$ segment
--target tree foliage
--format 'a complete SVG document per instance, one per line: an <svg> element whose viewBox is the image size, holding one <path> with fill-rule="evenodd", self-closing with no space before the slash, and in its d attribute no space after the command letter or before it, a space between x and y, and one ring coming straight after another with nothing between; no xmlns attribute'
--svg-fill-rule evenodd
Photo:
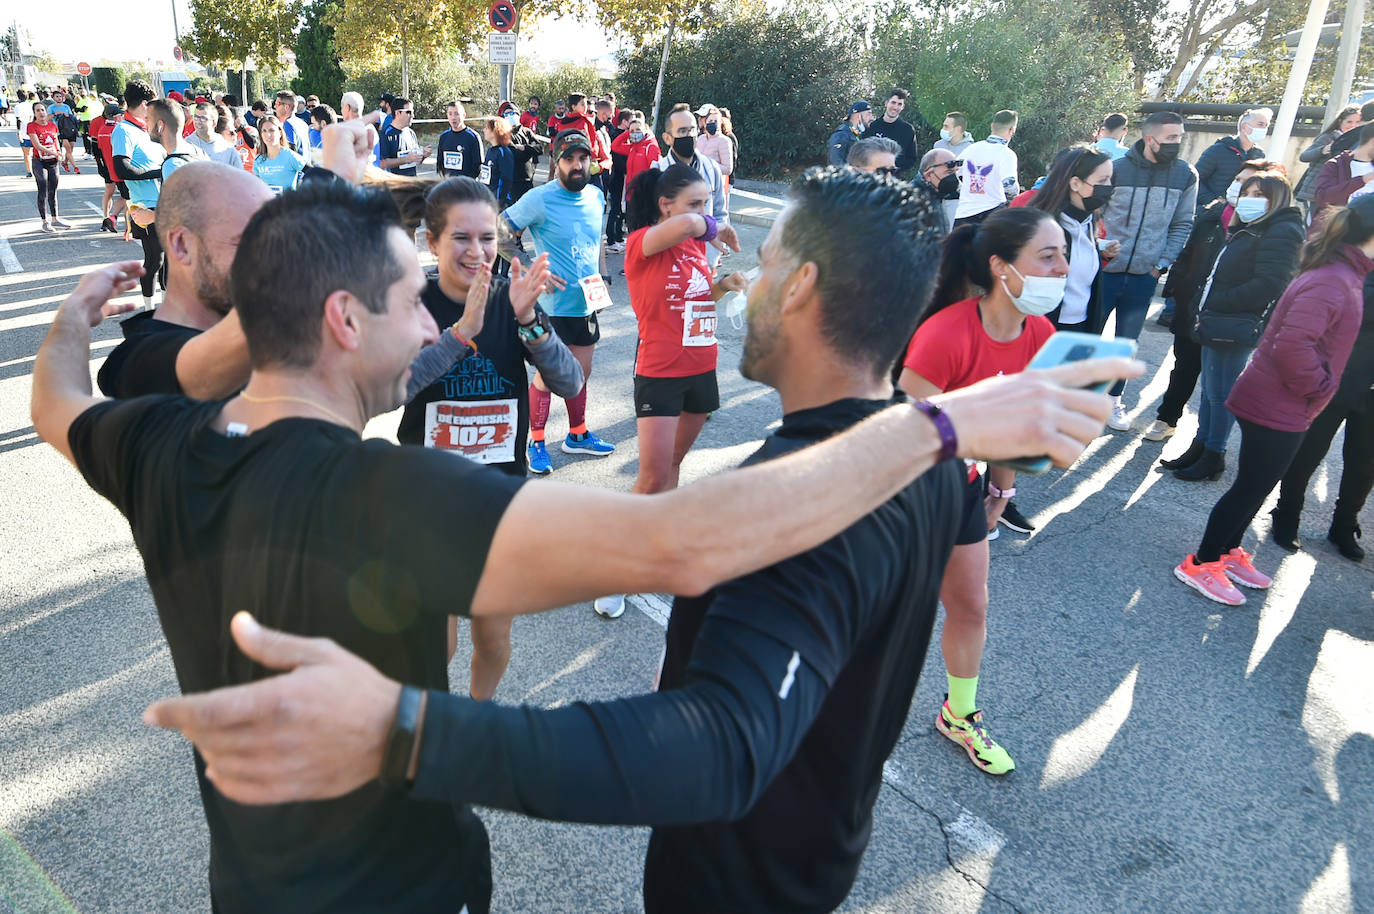
<svg viewBox="0 0 1374 914"><path fill-rule="evenodd" d="M302 9L302 0L191 0L192 31L182 36L182 46L198 61L225 65L251 59L261 66L280 64L283 52L293 45L295 32Z"/></svg>
<svg viewBox="0 0 1374 914"><path fill-rule="evenodd" d="M317 94L325 103L337 107L342 94L345 77L335 45L334 27L326 21L326 15L339 5L339 0L315 0L305 10L303 25L296 39L295 52L299 75L292 80L292 90L298 94Z"/></svg>
<svg viewBox="0 0 1374 914"><path fill-rule="evenodd" d="M226 84L226 91L239 98L241 103L245 108L251 106L252 102L264 97L264 85L261 71L251 70L247 72L247 89L244 89L243 70L226 70L225 80Z"/></svg>
<svg viewBox="0 0 1374 914"><path fill-rule="evenodd" d="M739 167L746 172L779 171L806 166L818 160L828 137L853 99L862 96L862 63L845 34L812 13L790 8L761 19L732 15L699 36L685 38L676 45L666 75L663 99L666 110L681 101L697 106L708 101L730 108L740 143ZM662 49L651 45L621 56L616 91L621 105L647 109L651 105Z"/></svg>
<svg viewBox="0 0 1374 914"><path fill-rule="evenodd" d="M1008 107L1021 113L1013 148L1018 154L1023 185L1044 173L1055 152L1074 141L1085 140L1106 112L1132 109L1131 78L1127 57L1084 46L1078 12L1044 0L985 0L979 15L956 14L924 22L898 21L879 34L874 53L874 71L881 89L893 85L908 88L917 108L937 125L947 111L957 110L969 115L969 132L977 138L986 136L993 113Z"/></svg>
<svg viewBox="0 0 1374 914"><path fill-rule="evenodd" d="M335 44L340 56L361 70L376 70L403 52L422 59L436 60L455 51L469 49L486 28L486 0L341 0L323 19L334 28Z"/></svg>
<svg viewBox="0 0 1374 914"><path fill-rule="evenodd" d="M441 119L445 117L447 103L456 98L472 98L471 108L474 114L494 113L497 93L497 69L483 62L466 64L450 54L432 58L413 58L411 64L410 96L418 119ZM369 106L384 92L399 93L401 83L399 59L394 59L378 67L350 69L345 89L359 91Z"/></svg>
<svg viewBox="0 0 1374 914"><path fill-rule="evenodd" d="M93 67L90 79L91 83L97 90L121 98L129 77L124 67L117 65Z"/></svg>
<svg viewBox="0 0 1374 914"><path fill-rule="evenodd" d="M532 95L537 96L542 100L541 116L546 118L551 111L555 99L562 98L573 92L585 94L600 94L606 91L606 83L594 65L565 62L547 65L532 61L517 70L516 93L513 103L523 110L526 100Z"/></svg>

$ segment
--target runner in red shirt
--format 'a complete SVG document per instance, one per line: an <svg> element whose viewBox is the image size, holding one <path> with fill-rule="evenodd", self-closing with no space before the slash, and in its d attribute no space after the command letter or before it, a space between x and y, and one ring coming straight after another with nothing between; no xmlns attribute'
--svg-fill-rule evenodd
<svg viewBox="0 0 1374 914"><path fill-rule="evenodd" d="M527 102L527 110L520 114L519 120L521 125L536 133L538 132L539 118L538 113L542 102L538 96L530 96Z"/></svg>
<svg viewBox="0 0 1374 914"><path fill-rule="evenodd" d="M993 376L1021 372L1055 329L1045 316L1062 302L1069 267L1063 230L1052 216L1034 208L1003 208L979 224L956 227L946 239L937 290L909 345L899 383L905 392L918 399L967 386ZM941 645L948 676L948 693L934 723L938 731L963 747L976 767L989 774L1006 774L1016 767L1009 753L992 739L976 702L979 671L987 633L989 551L987 541L1014 490L1015 472L1003 467L989 467L986 499L983 481L971 467L967 505L968 514L946 568L940 594L946 613ZM973 287L990 290L982 297L967 297Z"/></svg>
<svg viewBox="0 0 1374 914"><path fill-rule="evenodd" d="M111 135L123 116L123 110L118 104L110 103L105 105L102 114L92 120L89 130L90 135L95 138L97 170L105 183L101 207L102 217L102 230L118 234L117 219L125 207L124 202L128 195L127 189L114 178Z"/></svg>
<svg viewBox="0 0 1374 914"><path fill-rule="evenodd" d="M57 228L70 228L69 224L62 221L58 216L56 197L58 182L57 166L62 154L59 144L59 133L57 124L48 114L48 106L40 102L33 105L34 120L27 124L26 135L32 146L33 152L32 173L37 185L37 208L42 221L42 231L50 233Z"/></svg>
<svg viewBox="0 0 1374 914"><path fill-rule="evenodd" d="M641 115L629 121L628 128L612 141L611 148L612 153L626 156L626 174L625 181L627 190L639 174L652 167L662 156L662 152Z"/></svg>

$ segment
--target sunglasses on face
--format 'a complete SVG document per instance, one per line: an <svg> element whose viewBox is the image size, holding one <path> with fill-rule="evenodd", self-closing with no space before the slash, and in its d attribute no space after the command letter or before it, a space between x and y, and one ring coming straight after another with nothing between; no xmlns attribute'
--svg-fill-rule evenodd
<svg viewBox="0 0 1374 914"><path fill-rule="evenodd" d="M886 167L875 168L874 173L881 175L892 176L897 176L899 171L897 167L893 166Z"/></svg>

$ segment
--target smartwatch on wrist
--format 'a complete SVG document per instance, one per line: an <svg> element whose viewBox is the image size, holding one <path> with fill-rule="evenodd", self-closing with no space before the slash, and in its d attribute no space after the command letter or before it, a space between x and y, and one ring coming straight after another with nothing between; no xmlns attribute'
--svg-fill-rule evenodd
<svg viewBox="0 0 1374 914"><path fill-rule="evenodd" d="M417 730L420 723L421 699L425 692L415 686L405 685L400 693L395 717L385 743L380 780L384 786L394 786L408 783L408 770L414 753Z"/></svg>
<svg viewBox="0 0 1374 914"><path fill-rule="evenodd" d="M534 320L528 324L518 323L517 334L522 342L529 345L533 345L540 342L551 333L552 329L547 316L536 307Z"/></svg>

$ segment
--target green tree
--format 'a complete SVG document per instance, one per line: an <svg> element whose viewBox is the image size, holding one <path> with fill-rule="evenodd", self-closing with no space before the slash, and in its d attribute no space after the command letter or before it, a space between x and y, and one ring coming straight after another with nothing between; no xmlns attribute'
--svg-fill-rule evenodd
<svg viewBox="0 0 1374 914"><path fill-rule="evenodd" d="M852 53L852 37L810 12L786 8L769 17L730 16L698 37L688 37L677 44L671 65L665 72L662 97L665 109L678 102L723 104L730 109L741 146L737 168L744 173L783 173L823 161L826 140L853 98L862 97L865 81L861 58ZM654 95L661 59L661 49L650 45L622 56L615 90L625 106L646 107Z"/></svg>
<svg viewBox="0 0 1374 914"><path fill-rule="evenodd" d="M410 98L414 106L417 119L443 119L449 100L471 98L470 110L474 115L494 113L497 102L497 69L484 62L469 64L462 63L452 54L434 58L414 57L411 62ZM401 64L399 59L394 58L375 68L350 69L345 89L359 91L369 105L384 92L395 92L400 84Z"/></svg>
<svg viewBox="0 0 1374 914"><path fill-rule="evenodd" d="M247 72L246 86L244 71L231 69L226 71L227 92L238 97L243 106L248 107L255 101L264 97L262 75L259 71L251 70Z"/></svg>
<svg viewBox="0 0 1374 914"><path fill-rule="evenodd" d="M658 65L652 103L644 103L648 110L651 130L657 127L667 69L675 38L699 36L702 30L717 18L716 0L598 0L598 9L606 26L635 40L641 53L652 47L659 50ZM741 18L755 12L763 12L762 4L751 0L745 0L744 5L736 4L730 8Z"/></svg>
<svg viewBox="0 0 1374 914"><path fill-rule="evenodd" d="M345 77L335 45L333 26L326 20L327 14L339 5L339 0L315 0L305 10L304 23L296 39L295 52L299 76L292 80L292 89L298 94L315 94L331 106L337 106L342 93Z"/></svg>
<svg viewBox="0 0 1374 914"><path fill-rule="evenodd" d="M1129 109L1133 98L1128 58L1097 46L1085 47L1079 13L1047 0L981 1L980 8L923 22L897 21L879 36L873 62L879 86L895 85L909 87L918 108L937 122L945 111L960 110L969 115L970 133L984 137L992 116L998 109L1013 108L1021 114L1013 149L1018 153L1023 187L1043 173L1057 149L1087 137L1106 111Z"/></svg>
<svg viewBox="0 0 1374 914"><path fill-rule="evenodd" d="M99 91L121 98L129 78L123 66L116 65L92 67L91 84Z"/></svg>
<svg viewBox="0 0 1374 914"><path fill-rule="evenodd" d="M261 67L279 65L284 51L293 45L295 31L301 14L302 0L191 0L192 31L182 36L182 46L199 62L226 65L252 59ZM241 91L242 86L233 86L234 91Z"/></svg>
<svg viewBox="0 0 1374 914"><path fill-rule="evenodd" d="M478 36L486 30L485 14L488 4L483 0L342 0L323 17L334 30L336 48L342 58L358 71L377 71L393 59L400 59L399 78L392 88L399 85L403 94L413 97L411 57L437 60L448 54L473 47Z"/></svg>
<svg viewBox="0 0 1374 914"><path fill-rule="evenodd" d="M542 101L541 115L547 117L551 110L554 99L565 98L570 92L591 93L598 94L604 91L604 81L594 65L565 62L546 64L532 60L519 70L516 97L511 101L523 109L525 100L532 96L538 96Z"/></svg>

